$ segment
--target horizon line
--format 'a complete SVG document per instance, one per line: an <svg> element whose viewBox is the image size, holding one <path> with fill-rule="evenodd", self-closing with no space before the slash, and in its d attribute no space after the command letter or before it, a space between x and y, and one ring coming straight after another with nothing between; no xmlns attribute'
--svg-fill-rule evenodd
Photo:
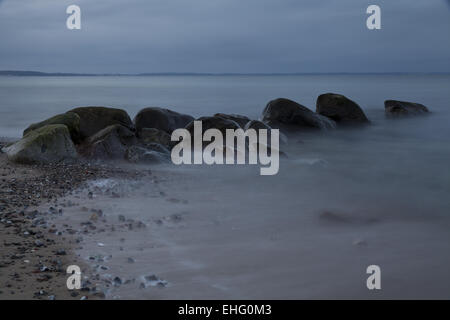
<svg viewBox="0 0 450 320"><path fill-rule="evenodd" d="M251 73L229 72L155 72L133 73L83 73L61 72L47 72L28 70L0 70L0 76L180 76L184 75L199 76L275 76L304 75L446 75L450 74L450 71L440 72L436 72L432 71L428 72L395 72L397 71L389 72L266 72L256 73L258 72Z"/></svg>

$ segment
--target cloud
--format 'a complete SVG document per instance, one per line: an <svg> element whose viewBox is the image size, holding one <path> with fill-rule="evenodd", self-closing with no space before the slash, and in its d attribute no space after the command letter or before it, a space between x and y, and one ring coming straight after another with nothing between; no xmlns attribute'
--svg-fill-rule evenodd
<svg viewBox="0 0 450 320"><path fill-rule="evenodd" d="M446 38L450 25L443 1L378 0L382 10L382 30L370 31L365 27L366 11L369 2L350 0L333 1L297 0L129 0L60 0L40 0L38 4L32 1L4 1L0 13L0 69L32 69L48 71L77 72L294 72L385 71L450 71L450 46ZM78 4L82 11L82 31L67 30L65 26L67 5Z"/></svg>

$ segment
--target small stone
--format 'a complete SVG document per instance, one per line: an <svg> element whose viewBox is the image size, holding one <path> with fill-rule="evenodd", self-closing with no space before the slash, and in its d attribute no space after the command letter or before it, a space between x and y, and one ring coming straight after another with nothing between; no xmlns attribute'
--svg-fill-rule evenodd
<svg viewBox="0 0 450 320"><path fill-rule="evenodd" d="M119 286L122 285L123 281L122 283L122 279L116 276L113 280L115 286Z"/></svg>
<svg viewBox="0 0 450 320"><path fill-rule="evenodd" d="M56 255L66 255L66 251L64 249L60 249L56 251Z"/></svg>

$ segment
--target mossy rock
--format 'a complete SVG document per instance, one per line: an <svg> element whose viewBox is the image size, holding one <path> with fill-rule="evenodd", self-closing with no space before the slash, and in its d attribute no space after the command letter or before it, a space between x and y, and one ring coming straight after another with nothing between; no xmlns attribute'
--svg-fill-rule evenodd
<svg viewBox="0 0 450 320"><path fill-rule="evenodd" d="M88 158L103 159L123 159L127 148L137 143L137 139L134 132L123 126L118 124L114 124L103 129L87 139L85 141L79 148L80 154Z"/></svg>
<svg viewBox="0 0 450 320"><path fill-rule="evenodd" d="M339 94L331 93L321 94L317 99L316 106L316 112L321 115L325 116L335 121L340 124L350 125L361 124L366 124L370 123L370 122L358 104L344 96Z"/></svg>
<svg viewBox="0 0 450 320"><path fill-rule="evenodd" d="M69 159L73 159L77 157L77 153L74 145L71 139L68 127L62 124L54 124L52 125L47 125L31 131L28 133L20 140L8 147L4 148L5 151L9 160L17 163L30 164L41 164L54 163Z"/></svg>
<svg viewBox="0 0 450 320"><path fill-rule="evenodd" d="M125 110L113 108L105 107L90 106L86 107L81 107L70 110L69 112L72 112L76 114L80 117L80 135L81 139L85 139L92 136L100 131L105 128L112 125L119 124L133 131L134 131L134 126L129 116Z"/></svg>
<svg viewBox="0 0 450 320"><path fill-rule="evenodd" d="M412 116L425 114L429 114L429 109L425 106L421 104L417 103L409 102L394 100L386 100L384 104L385 104L385 112L387 116L391 117L408 116Z"/></svg>
<svg viewBox="0 0 450 320"><path fill-rule="evenodd" d="M59 114L48 119L31 125L23 131L23 136L25 136L32 131L38 129L47 125L60 124L67 126L69 132L72 139L75 143L79 142L80 138L80 117L76 113L68 112L63 114Z"/></svg>

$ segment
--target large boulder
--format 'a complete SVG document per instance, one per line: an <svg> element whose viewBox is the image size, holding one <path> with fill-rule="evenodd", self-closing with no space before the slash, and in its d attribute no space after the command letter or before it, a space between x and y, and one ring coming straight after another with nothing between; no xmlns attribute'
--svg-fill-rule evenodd
<svg viewBox="0 0 450 320"><path fill-rule="evenodd" d="M225 139L226 129L231 129L235 130L241 128L239 124L232 120L221 117L214 116L210 117L201 117L195 120L196 121L202 121L202 134L209 129L218 129L222 133ZM194 137L194 122L192 120L185 128L189 131L192 137Z"/></svg>
<svg viewBox="0 0 450 320"><path fill-rule="evenodd" d="M370 122L358 104L344 96L339 94L329 93L320 95L317 99L316 106L316 112L333 120L340 124L366 124Z"/></svg>
<svg viewBox="0 0 450 320"><path fill-rule="evenodd" d="M87 139L83 145L79 148L82 155L89 158L102 159L124 159L126 151L129 147L137 143L137 139L133 131L119 124L115 124L107 127Z"/></svg>
<svg viewBox="0 0 450 320"><path fill-rule="evenodd" d="M92 136L101 130L107 127L112 125L119 124L131 130L135 130L133 124L129 116L125 110L106 107L102 107L91 106L87 107L81 107L68 111L77 114L80 118L80 135L81 139L85 139Z"/></svg>
<svg viewBox="0 0 450 320"><path fill-rule="evenodd" d="M154 143L160 144L166 147L170 147L171 143L171 136L167 133L164 131L154 128L142 128L140 132L139 140L140 142L141 143L145 145L149 144Z"/></svg>
<svg viewBox="0 0 450 320"><path fill-rule="evenodd" d="M58 124L54 124L52 125L47 125L31 131L20 140L4 149L7 155L8 159L14 162L28 164L43 164L60 162L61 161L76 158L77 154L75 147L71 139L69 131L66 125Z"/></svg>
<svg viewBox="0 0 450 320"><path fill-rule="evenodd" d="M427 107L421 104L394 100L387 100L384 102L386 115L395 117L400 116L411 116L425 114L430 112Z"/></svg>
<svg viewBox="0 0 450 320"><path fill-rule="evenodd" d="M213 116L216 117L220 117L237 122L241 127L242 128L244 128L247 123L251 120L247 117L242 115L232 114L217 113Z"/></svg>
<svg viewBox="0 0 450 320"><path fill-rule="evenodd" d="M37 129L47 125L60 124L67 126L69 132L72 139L75 143L79 142L80 138L80 117L76 113L70 112L66 112L68 113L60 114L56 115L48 119L31 125L23 131L23 137L30 132Z"/></svg>
<svg viewBox="0 0 450 320"><path fill-rule="evenodd" d="M315 113L306 107L297 103L298 102L283 98L279 98L269 102L263 111L262 120L273 128L279 128L291 130L306 129L330 129L335 127L334 121Z"/></svg>
<svg viewBox="0 0 450 320"><path fill-rule="evenodd" d="M140 136L143 128L155 128L163 131L170 134L176 129L183 128L194 119L192 116L184 114L179 113L168 109L156 107L150 107L142 110L138 112L134 119L134 123L137 131L137 135Z"/></svg>
<svg viewBox="0 0 450 320"><path fill-rule="evenodd" d="M257 131L257 134L260 129L264 129L268 130L269 133L272 129L270 126L263 122L258 120L251 120L245 125L244 130L253 129ZM288 143L288 139L286 135L285 135L281 132L279 132L279 139L280 145L282 144L286 144Z"/></svg>

